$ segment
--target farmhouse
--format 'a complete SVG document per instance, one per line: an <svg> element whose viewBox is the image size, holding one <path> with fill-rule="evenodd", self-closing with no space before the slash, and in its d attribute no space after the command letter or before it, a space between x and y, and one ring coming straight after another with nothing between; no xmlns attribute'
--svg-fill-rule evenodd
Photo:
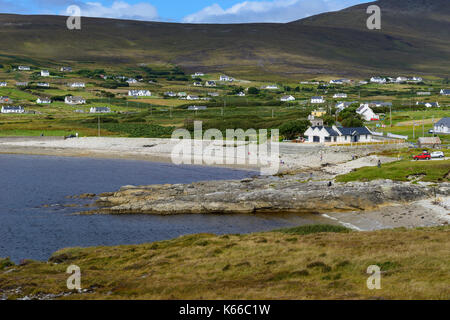
<svg viewBox="0 0 450 320"><path fill-rule="evenodd" d="M36 103L41 104L50 104L52 102L51 99L43 97L41 98L40 96L36 101Z"/></svg>
<svg viewBox="0 0 450 320"><path fill-rule="evenodd" d="M407 81L408 79L409 78L405 77L400 76L396 78L396 82L399 83L403 83Z"/></svg>
<svg viewBox="0 0 450 320"><path fill-rule="evenodd" d="M277 90L278 88L278 86L274 85L268 85L266 86L261 89L272 90Z"/></svg>
<svg viewBox="0 0 450 320"><path fill-rule="evenodd" d="M333 95L333 98L347 98L347 94L345 93L337 93Z"/></svg>
<svg viewBox="0 0 450 320"><path fill-rule="evenodd" d="M24 113L25 111L25 109L23 107L19 106L2 106L1 111L1 113Z"/></svg>
<svg viewBox="0 0 450 320"><path fill-rule="evenodd" d="M336 84L340 85L348 83L351 83L352 80L348 79L336 79L334 80L330 80L330 82L328 83L332 84Z"/></svg>
<svg viewBox="0 0 450 320"><path fill-rule="evenodd" d="M72 68L70 67L64 67L64 66L60 68L60 71L63 72L71 72L72 70Z"/></svg>
<svg viewBox="0 0 450 320"><path fill-rule="evenodd" d="M357 104L359 102L357 101L348 102L344 101L340 101L342 102L338 102L335 106L339 111L339 112L343 110L353 104Z"/></svg>
<svg viewBox="0 0 450 320"><path fill-rule="evenodd" d="M28 66L18 66L18 70L21 71L30 71L30 67Z"/></svg>
<svg viewBox="0 0 450 320"><path fill-rule="evenodd" d="M434 125L434 133L437 134L450 134L450 117L445 117L440 120Z"/></svg>
<svg viewBox="0 0 450 320"><path fill-rule="evenodd" d="M0 82L0 87L6 87L7 86L7 82Z"/></svg>
<svg viewBox="0 0 450 320"><path fill-rule="evenodd" d="M385 84L387 82L386 78L378 77L373 77L369 80L371 81L369 82L381 84Z"/></svg>
<svg viewBox="0 0 450 320"><path fill-rule="evenodd" d="M307 142L312 143L317 143L334 142L341 143L364 142L368 142L372 141L372 134L367 127L362 127L350 128L338 127L334 126L330 127L319 126L313 127L311 126L306 130L304 134L307 138Z"/></svg>
<svg viewBox="0 0 450 320"><path fill-rule="evenodd" d="M148 90L129 90L128 92L128 96L135 96L133 97L142 96L150 96L152 95L150 91Z"/></svg>
<svg viewBox="0 0 450 320"><path fill-rule="evenodd" d="M367 103L365 104L361 104L359 108L356 111L357 114L361 115L364 120L367 121L377 121L379 120L379 116L373 112L373 111L369 106Z"/></svg>
<svg viewBox="0 0 450 320"><path fill-rule="evenodd" d="M171 91L167 91L169 92L165 92L164 95L170 97L176 97L177 95L177 94Z"/></svg>
<svg viewBox="0 0 450 320"><path fill-rule="evenodd" d="M200 82L194 82L193 85L199 87L203 86L202 85L202 83Z"/></svg>
<svg viewBox="0 0 450 320"><path fill-rule="evenodd" d="M446 95L446 96L450 95L450 89L442 89L440 92L441 95Z"/></svg>
<svg viewBox="0 0 450 320"><path fill-rule="evenodd" d="M71 96L66 96L65 99L65 103L67 104L74 105L81 104L85 104L86 102L86 101L83 97Z"/></svg>
<svg viewBox="0 0 450 320"><path fill-rule="evenodd" d="M50 76L50 72L47 70L41 70L41 75L42 77L46 77Z"/></svg>
<svg viewBox="0 0 450 320"><path fill-rule="evenodd" d="M290 95L286 96L281 97L281 99L280 100L284 102L295 101L295 97L291 96L293 95Z"/></svg>
<svg viewBox="0 0 450 320"><path fill-rule="evenodd" d="M16 82L16 86L28 86L28 82Z"/></svg>
<svg viewBox="0 0 450 320"><path fill-rule="evenodd" d="M36 85L39 87L50 87L50 84L48 83L37 83Z"/></svg>
<svg viewBox="0 0 450 320"><path fill-rule="evenodd" d="M439 103L437 102L416 102L416 105L424 106L428 108L435 107L440 107Z"/></svg>
<svg viewBox="0 0 450 320"><path fill-rule="evenodd" d="M186 98L186 100L199 100L199 97L194 95L188 95Z"/></svg>
<svg viewBox="0 0 450 320"><path fill-rule="evenodd" d="M231 82L235 80L231 77L225 75L221 75L220 77L220 81Z"/></svg>
<svg viewBox="0 0 450 320"><path fill-rule="evenodd" d="M85 88L85 83L80 82L77 82L69 84L70 87L75 88Z"/></svg>
<svg viewBox="0 0 450 320"><path fill-rule="evenodd" d="M200 72L194 72L196 73L191 75L192 78L201 77L205 75L204 73Z"/></svg>
<svg viewBox="0 0 450 320"><path fill-rule="evenodd" d="M205 84L205 86L210 87L216 87L216 82L212 80L208 81L206 81Z"/></svg>
<svg viewBox="0 0 450 320"><path fill-rule="evenodd" d="M313 104L318 104L325 103L325 101L324 97L320 96L313 96L312 98L311 96L310 102Z"/></svg>
<svg viewBox="0 0 450 320"><path fill-rule="evenodd" d="M241 91L241 92L238 93L237 96L244 97L247 95L245 93Z"/></svg>
<svg viewBox="0 0 450 320"><path fill-rule="evenodd" d="M129 78L125 81L129 84L136 84L138 81L136 79L132 78Z"/></svg>
<svg viewBox="0 0 450 320"><path fill-rule="evenodd" d="M90 113L110 113L111 111L112 110L108 107L91 107L90 109Z"/></svg>

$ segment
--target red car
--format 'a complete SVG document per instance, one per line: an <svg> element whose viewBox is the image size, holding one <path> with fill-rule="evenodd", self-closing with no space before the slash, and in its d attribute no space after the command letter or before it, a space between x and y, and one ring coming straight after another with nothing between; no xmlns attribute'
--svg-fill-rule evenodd
<svg viewBox="0 0 450 320"><path fill-rule="evenodd" d="M413 159L416 160L431 160L431 154L427 152L424 152L418 155L413 156Z"/></svg>

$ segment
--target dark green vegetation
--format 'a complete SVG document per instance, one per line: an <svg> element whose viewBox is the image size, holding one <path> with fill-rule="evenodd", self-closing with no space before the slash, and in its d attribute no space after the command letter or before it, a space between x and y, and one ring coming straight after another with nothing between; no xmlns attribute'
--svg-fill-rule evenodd
<svg viewBox="0 0 450 320"><path fill-rule="evenodd" d="M286 24L197 25L82 18L82 31L67 31L65 17L0 15L0 35L4 44L0 50L0 64L8 63L13 59L17 64L50 65L75 62L87 65L109 65L145 63L178 65L185 70L196 70L200 68L209 72L229 72L237 76L256 77L262 75L273 78L323 74L366 76L370 74L415 73L444 76L450 74L449 21L450 3L446 0L381 0L374 3L382 7L382 29L371 31L366 28L367 3L334 13L328 13ZM185 80L184 74L164 75L171 80ZM149 74L157 80L159 75L150 70Z"/></svg>
<svg viewBox="0 0 450 320"><path fill-rule="evenodd" d="M326 232L343 233L350 232L350 230L349 229L342 226L332 225L308 225L304 226L301 226L292 228L288 228L277 230L275 231L277 231L288 234L303 235Z"/></svg>
<svg viewBox="0 0 450 320"><path fill-rule="evenodd" d="M73 293L66 296L55 296L61 299L296 299L439 299L450 300L448 285L450 243L448 239L450 227L423 228L411 230L399 229L370 232L350 232L341 228L311 226L273 232L268 232L245 235L228 235L218 236L210 234L187 235L176 239L148 244L109 247L71 248L58 251L46 262L24 261L19 265L12 265L7 259L6 265L0 268L0 294L12 299L24 297L41 298L46 294ZM69 276L66 272L68 265L78 265L81 270L81 286L88 291L82 294L67 289L66 283ZM367 268L372 265L378 265L382 271L381 290L369 290L366 285L368 277Z"/></svg>

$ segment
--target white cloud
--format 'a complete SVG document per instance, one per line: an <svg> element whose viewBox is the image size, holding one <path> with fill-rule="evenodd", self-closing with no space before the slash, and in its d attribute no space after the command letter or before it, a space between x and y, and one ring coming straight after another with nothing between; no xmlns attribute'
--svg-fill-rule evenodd
<svg viewBox="0 0 450 320"><path fill-rule="evenodd" d="M364 0L274 0L272 1L246 1L235 5L227 9L223 9L219 4L214 4L205 8L198 12L187 16L183 18L183 22L190 23L238 23L261 22L288 22L324 12L342 9L346 7L364 2Z"/></svg>
<svg viewBox="0 0 450 320"><path fill-rule="evenodd" d="M158 20L159 18L157 10L155 7L147 3L128 4L128 3L121 1L114 1L110 7L105 6L98 2L88 2L81 5L81 15L87 17L94 17L115 18L122 19L143 20L147 21L154 20Z"/></svg>

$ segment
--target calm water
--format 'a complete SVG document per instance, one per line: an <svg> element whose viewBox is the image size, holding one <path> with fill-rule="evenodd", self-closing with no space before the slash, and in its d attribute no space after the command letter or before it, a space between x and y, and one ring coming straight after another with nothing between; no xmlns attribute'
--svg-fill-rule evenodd
<svg viewBox="0 0 450 320"><path fill-rule="evenodd" d="M121 216L99 215L86 216L74 215L80 208L63 207L75 201L65 197L85 193L98 193L117 190L124 185L134 185L168 183L186 183L197 181L219 179L238 179L254 175L252 172L219 168L188 166L177 166L170 164L146 162L142 161L15 155L0 155L0 177L1 181L0 204L0 257L11 257L15 262L25 259L47 260L54 251L65 247L134 244L170 239L181 235L205 232L218 234L231 233L244 233L269 230L277 228L318 222L314 216L278 215L188 215L166 216L140 215L125 215Z"/></svg>

